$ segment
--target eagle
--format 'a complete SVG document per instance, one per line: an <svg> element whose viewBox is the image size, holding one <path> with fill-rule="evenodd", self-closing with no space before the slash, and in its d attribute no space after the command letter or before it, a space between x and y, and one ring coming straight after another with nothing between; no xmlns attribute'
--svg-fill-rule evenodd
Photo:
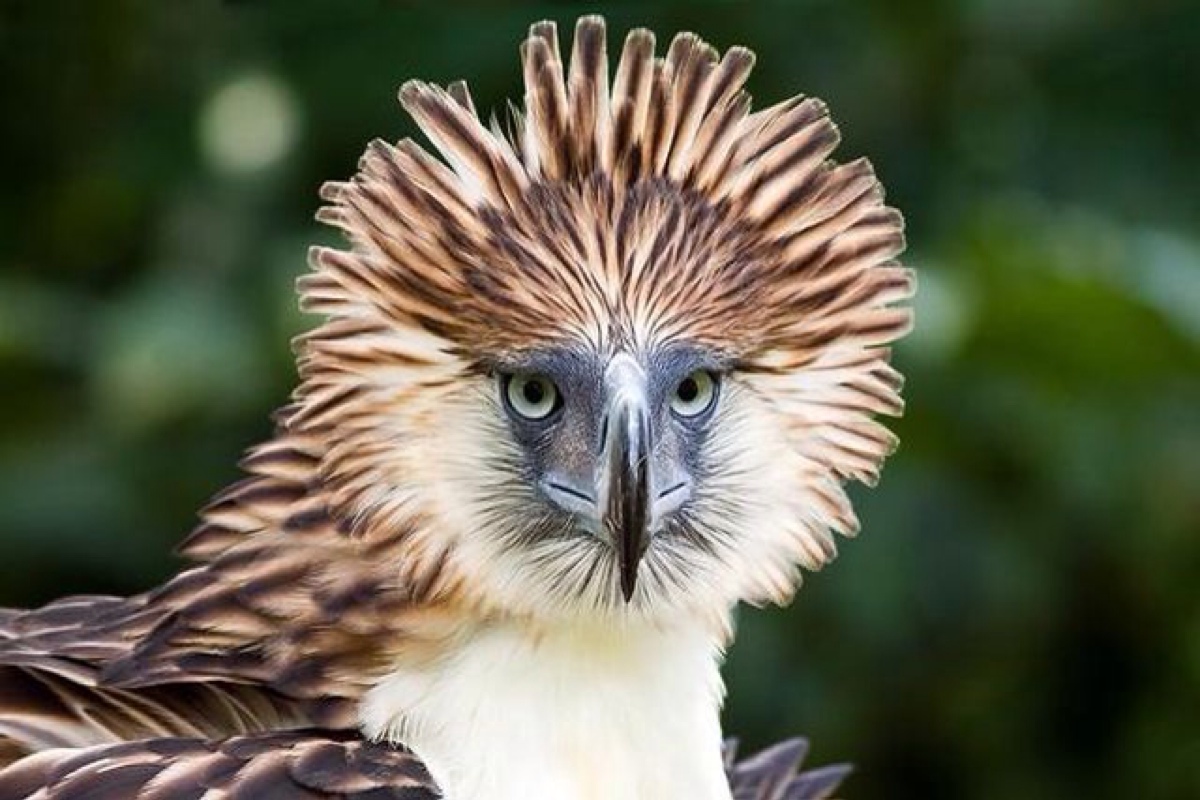
<svg viewBox="0 0 1200 800"><path fill-rule="evenodd" d="M802 576L835 558L835 536L860 529L844 486L873 483L898 440L877 418L901 413L901 376L890 364L890 345L910 329L914 276L899 263L904 227L866 160L832 161L840 136L822 101L798 96L756 111L744 86L755 56L740 46L721 54L692 33L677 34L660 56L650 30L630 31L611 75L603 19L580 18L566 60L553 22L535 23L520 48L525 98L502 119L483 122L465 84L404 83L398 98L430 143L371 141L351 179L322 186L319 218L345 235L344 248L314 247L297 291L318 324L295 341L299 386L275 418L275 433L240 462L246 476L216 495L180 549L192 565L159 587L129 598L73 596L32 611L0 611L0 799L443 798L450 800L776 800L827 797L847 772L842 766L798 773L805 743L792 740L736 765L718 720L724 692L718 666L732 639L735 607L788 603Z"/></svg>

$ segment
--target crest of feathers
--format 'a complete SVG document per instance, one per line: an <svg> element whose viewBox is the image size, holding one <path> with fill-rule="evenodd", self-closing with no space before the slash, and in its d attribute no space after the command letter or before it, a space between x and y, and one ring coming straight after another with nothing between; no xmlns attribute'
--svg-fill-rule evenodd
<svg viewBox="0 0 1200 800"><path fill-rule="evenodd" d="M330 203L318 217L340 228L354 246L350 252L316 248L311 255L316 274L301 283L306 305L332 320L307 347L315 372L321 369L324 343L338 338L348 320L360 321L365 312L381 325L417 328L450 343L457 354L485 361L544 337L644 343L684 337L724 350L742 366L778 370L799 368L834 342L867 348L885 345L907 331L909 312L891 305L911 294L911 275L891 261L903 248L901 215L883 204L881 187L865 159L838 166L829 160L840 138L821 101L797 97L755 113L743 86L755 61L751 51L735 46L722 56L692 33L676 36L664 58L655 58L655 36L645 29L629 33L610 90L604 26L601 19L587 16L578 24L568 73L564 71L553 23L536 24L522 48L526 95L524 112L514 111L511 137L483 125L463 82L444 89L416 81L403 85L400 100L446 161L437 160L412 141L371 143L353 180L325 185L323 195Z"/></svg>
<svg viewBox="0 0 1200 800"><path fill-rule="evenodd" d="M565 73L553 24L537 24L522 47L526 97L524 112L516 111L511 137L482 125L464 83L443 89L416 81L405 84L399 98L444 158L444 164L410 141L371 144L351 182L327 184L322 219L342 229L355 247L348 253L317 248L312 258L317 274L303 283L307 305L337 321L369 312L382 323L417 328L451 342L461 354L486 361L541 337L661 343L682 336L724 350L742 366L795 369L836 341L867 347L887 344L907 330L908 311L890 305L910 294L910 275L889 261L902 250L901 216L883 204L881 188L865 159L838 166L828 160L840 137L822 102L798 97L753 114L744 85L755 60L750 50L733 47L723 57L693 34L678 35L663 58L655 58L654 34L642 29L628 34L611 89L602 20L586 17L578 23L569 72Z"/></svg>

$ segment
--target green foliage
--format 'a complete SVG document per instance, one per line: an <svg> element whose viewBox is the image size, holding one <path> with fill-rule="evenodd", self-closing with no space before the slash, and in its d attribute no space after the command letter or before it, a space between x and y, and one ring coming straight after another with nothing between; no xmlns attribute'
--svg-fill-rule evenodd
<svg viewBox="0 0 1200 800"><path fill-rule="evenodd" d="M827 99L846 136L842 155L868 154L909 222L910 261L922 275L917 331L897 354L908 379L909 415L896 426L904 442L877 489L856 491L865 531L823 575L810 577L794 609L742 614L742 636L730 660L728 726L754 747L801 730L813 736L819 760L855 759L851 796L936 798L1187 797L1200 790L1200 200L1199 8L1195 4L952 0L922 5L815 2L623 4L607 10L612 28L695 29L720 46L748 43L761 57L751 88L762 104L802 91ZM133 592L176 569L168 553L207 496L234 477L238 452L268 434L267 411L284 400L294 377L286 340L304 327L290 291L309 243L330 238L311 221L320 181L349 175L368 137L411 134L393 99L403 78L471 79L480 106L497 108L517 91L516 44L530 20L550 15L565 23L596 6L327 2L162 3L122 0L70 5L10 0L0 15L0 429L0 605L33 605L64 592Z"/></svg>

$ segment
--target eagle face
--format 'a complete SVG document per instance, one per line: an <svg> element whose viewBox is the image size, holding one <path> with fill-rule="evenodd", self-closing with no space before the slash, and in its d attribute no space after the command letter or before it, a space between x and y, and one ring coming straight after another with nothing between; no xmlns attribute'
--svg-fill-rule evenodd
<svg viewBox="0 0 1200 800"><path fill-rule="evenodd" d="M720 378L713 356L681 347L660 352L599 354L580 349L543 354L513 371L500 372L499 391L530 480L562 528L608 539L617 552L623 592L631 597L636 584L638 562L655 536L671 524L686 505L702 467L703 447L719 396Z"/></svg>
<svg viewBox="0 0 1200 800"><path fill-rule="evenodd" d="M508 424L509 446L519 453L493 502L505 507L504 496L532 496L533 502L504 509L495 519L508 520L513 529L503 534L515 549L554 539L575 554L564 554L557 583L610 607L617 584L625 602L633 601L642 561L657 594L688 586L697 565L689 563L711 548L712 526L697 514L696 498L704 496L708 476L722 468L712 458L712 441L723 418L719 411L726 365L717 353L685 343L654 344L644 349L595 348L585 342L571 347L535 352L497 371L497 390Z"/></svg>
<svg viewBox="0 0 1200 800"><path fill-rule="evenodd" d="M306 306L326 319L299 344L302 383L288 427L330 441L321 469L335 509L381 558L394 558L404 584L423 596L536 618L651 617L693 612L721 620L734 602L785 602L798 584L800 567L817 569L836 555L832 533L858 530L842 485L850 479L872 483L896 440L873 416L900 413L900 377L888 364L890 343L908 330L912 275L893 260L903 248L902 223L864 160L838 165L829 158L839 138L822 102L798 97L753 113L743 85L754 59L737 47L722 56L690 33L677 36L662 59L648 30L630 32L610 84L604 25L588 16L577 27L568 71L552 23L536 24L522 48L526 99L507 132L482 125L464 85L405 84L400 98L442 158L409 141L371 144L352 180L325 186L321 218L344 231L349 250L315 248L301 290Z"/></svg>

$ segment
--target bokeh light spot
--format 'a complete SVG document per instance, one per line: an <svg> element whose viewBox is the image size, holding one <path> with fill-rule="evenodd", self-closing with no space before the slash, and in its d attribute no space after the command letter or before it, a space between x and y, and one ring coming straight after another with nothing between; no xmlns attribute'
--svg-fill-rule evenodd
<svg viewBox="0 0 1200 800"><path fill-rule="evenodd" d="M972 293L962 276L956 276L948 270L925 263L918 270L920 288L913 300L915 323L914 329L908 340L900 344L910 356L929 361L943 361L955 355L970 331L974 321L975 311Z"/></svg>
<svg viewBox="0 0 1200 800"><path fill-rule="evenodd" d="M225 173L248 173L271 167L283 159L293 147L297 139L299 124L297 107L290 91L280 79L264 74L251 74L238 77L219 88L204 105L199 122L199 137L204 156L213 168Z"/></svg>

